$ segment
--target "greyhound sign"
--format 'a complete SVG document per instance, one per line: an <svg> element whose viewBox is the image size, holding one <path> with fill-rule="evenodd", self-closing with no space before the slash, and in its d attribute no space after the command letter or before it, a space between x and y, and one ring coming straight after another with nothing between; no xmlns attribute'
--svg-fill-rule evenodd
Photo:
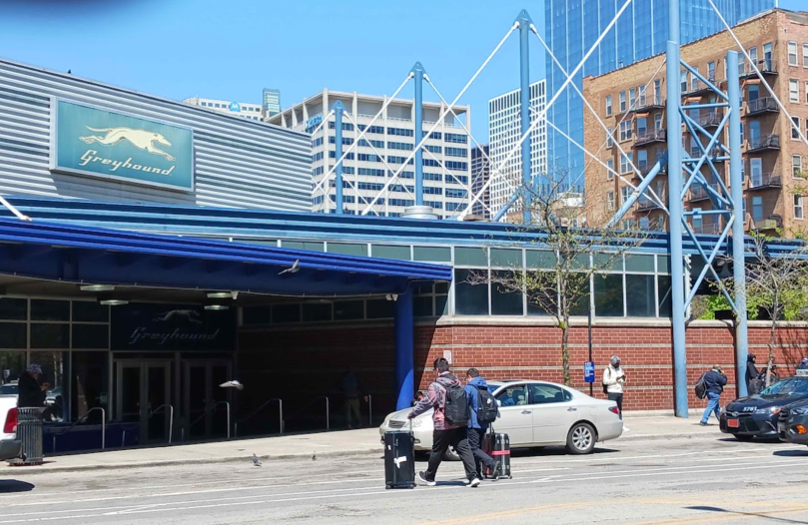
<svg viewBox="0 0 808 525"><path fill-rule="evenodd" d="M194 191L193 165L193 134L190 129L57 99L54 104L51 158L51 170L182 191Z"/></svg>

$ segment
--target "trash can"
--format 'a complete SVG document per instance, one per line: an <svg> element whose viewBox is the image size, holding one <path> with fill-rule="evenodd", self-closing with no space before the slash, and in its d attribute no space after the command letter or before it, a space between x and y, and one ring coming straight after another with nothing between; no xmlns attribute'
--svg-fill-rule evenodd
<svg viewBox="0 0 808 525"><path fill-rule="evenodd" d="M39 465L43 463L43 417L44 407L33 407L31 408L18 408L17 438L21 441L23 457L9 460L9 465Z"/></svg>

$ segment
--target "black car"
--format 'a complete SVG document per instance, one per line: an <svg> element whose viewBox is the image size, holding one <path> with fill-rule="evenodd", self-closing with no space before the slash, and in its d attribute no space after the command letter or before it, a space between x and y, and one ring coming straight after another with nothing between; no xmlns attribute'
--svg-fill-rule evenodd
<svg viewBox="0 0 808 525"><path fill-rule="evenodd" d="M794 376L782 380L769 386L760 393L735 400L726 405L720 416L720 428L722 432L732 434L740 441L751 441L754 437L769 438L779 438L779 432L778 423L782 409L787 405L803 400L808 400L808 376Z"/></svg>
<svg viewBox="0 0 808 525"><path fill-rule="evenodd" d="M779 423L778 427L780 440L803 445L808 445L808 400L804 400L785 406L779 416Z"/></svg>

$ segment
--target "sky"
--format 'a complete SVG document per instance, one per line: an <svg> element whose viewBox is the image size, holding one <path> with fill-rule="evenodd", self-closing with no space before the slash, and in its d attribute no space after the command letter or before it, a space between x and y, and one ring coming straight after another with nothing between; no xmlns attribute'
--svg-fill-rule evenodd
<svg viewBox="0 0 808 525"><path fill-rule="evenodd" d="M294 2L274 0L46 0L0 0L0 57L103 82L179 101L194 96L260 104L262 87L281 89L282 107L288 107L325 88L388 96L399 87L416 61L420 61L442 95L451 102L508 31L522 8L526 9L541 32L544 25L544 3L540 0L341 0L298 0ZM473 136L481 143L487 143L487 100L519 87L518 32L514 32L458 103L470 105ZM532 36L530 54L531 82L544 78L544 54L538 39ZM806 0L780 0L781 8L795 9ZM410 99L414 94L410 83L399 95ZM439 100L425 83L425 100Z"/></svg>

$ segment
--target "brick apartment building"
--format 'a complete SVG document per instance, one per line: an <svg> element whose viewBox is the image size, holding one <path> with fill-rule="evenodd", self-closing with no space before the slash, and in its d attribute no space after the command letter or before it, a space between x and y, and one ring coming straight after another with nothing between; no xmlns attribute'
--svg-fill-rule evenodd
<svg viewBox="0 0 808 525"><path fill-rule="evenodd" d="M740 56L742 140L746 229L792 236L807 229L805 205L808 197L808 146L801 140L748 63ZM658 55L604 75L584 78L584 94L612 132L611 138L590 112L585 117L585 146L605 164L635 184L641 182L627 160L632 160L644 177L667 149L665 55ZM742 23L732 28L765 78L803 133L808 135L808 13L774 9ZM591 224L609 219L631 193L631 187L602 165L591 160L586 172L587 216ZM681 47L682 59L725 90L727 85L726 54L737 47L730 34L724 31ZM668 230L668 217L653 201L642 196L624 219L638 222L640 227L652 230ZM716 102L716 94L683 67L681 71L682 98L688 103ZM685 198L686 210L708 210L713 207L709 194L700 184L693 184ZM707 214L688 218L697 233L719 233L724 219L717 215ZM690 115L708 131L715 132L723 117L722 110L691 110ZM708 167L701 168L706 181L716 189L720 180L729 187L729 162L716 162L717 173L711 173ZM685 155L701 156L695 140L708 141L691 136L683 124L681 139ZM650 186L667 203L667 177L664 170ZM726 133L721 142L728 144Z"/></svg>

